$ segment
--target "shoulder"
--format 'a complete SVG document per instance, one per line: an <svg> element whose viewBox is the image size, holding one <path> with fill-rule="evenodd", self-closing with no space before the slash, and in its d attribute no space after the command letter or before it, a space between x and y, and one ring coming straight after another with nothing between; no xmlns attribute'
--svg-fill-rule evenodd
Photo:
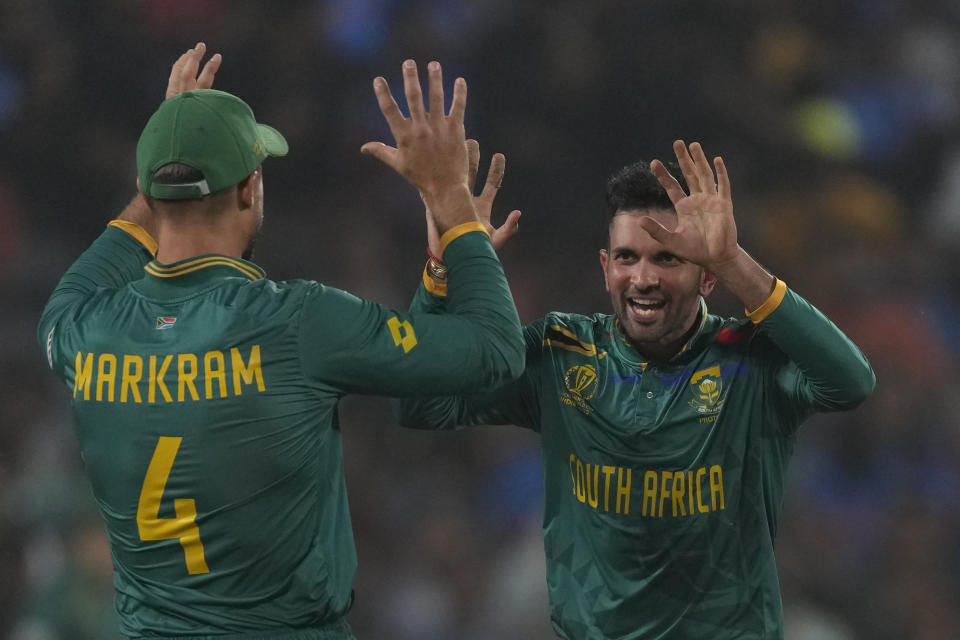
<svg viewBox="0 0 960 640"><path fill-rule="evenodd" d="M596 314L592 316L554 311L547 314L525 327L528 334L535 332L542 342L544 348L576 351L585 354L596 354L598 345L607 341L612 325L611 316L604 314Z"/></svg>
<svg viewBox="0 0 960 640"><path fill-rule="evenodd" d="M755 324L747 318L722 318L710 314L708 318L708 327L706 333L712 344L723 346L741 344L746 345L756 337L757 333Z"/></svg>

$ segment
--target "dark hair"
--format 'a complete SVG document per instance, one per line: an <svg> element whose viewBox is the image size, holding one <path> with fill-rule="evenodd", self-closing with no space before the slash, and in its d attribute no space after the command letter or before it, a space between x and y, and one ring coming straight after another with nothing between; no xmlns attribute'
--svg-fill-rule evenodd
<svg viewBox="0 0 960 640"><path fill-rule="evenodd" d="M187 184L201 181L205 178L202 172L188 165L180 163L169 163L162 166L153 173L153 182L159 184Z"/></svg>
<svg viewBox="0 0 960 640"><path fill-rule="evenodd" d="M606 202L609 222L619 211L657 209L673 210L674 207L666 192L651 171L649 163L640 160L620 169L608 179L606 187ZM687 186L677 162L664 162L666 168L678 181L686 192Z"/></svg>

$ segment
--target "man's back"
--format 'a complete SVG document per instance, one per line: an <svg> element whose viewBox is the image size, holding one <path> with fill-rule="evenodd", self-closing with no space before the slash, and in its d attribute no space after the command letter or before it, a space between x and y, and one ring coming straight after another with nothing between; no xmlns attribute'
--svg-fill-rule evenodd
<svg viewBox="0 0 960 640"><path fill-rule="evenodd" d="M437 388L495 384L519 364L499 357L514 350L520 334L487 332L503 314L515 316L500 266L486 236L470 224L455 232L447 251L452 266L469 262L477 277L474 286L463 285L462 317L402 314L312 281L272 282L252 263L222 255L200 256L168 265L150 261L150 242L133 226L115 221L64 276L43 313L39 336L46 346L49 365L70 388L82 454L110 539L116 574L117 604L124 631L131 635L192 636L338 629L350 603L356 561L343 476L337 402L346 392L410 395L425 385ZM451 353L452 342L463 348Z"/></svg>
<svg viewBox="0 0 960 640"><path fill-rule="evenodd" d="M102 289L76 309L56 343L72 374L73 401L80 445L97 500L106 521L115 563L119 610L140 622L127 633L200 634L226 629L245 631L278 625L307 626L338 618L347 610L356 561L347 512L336 404L341 393L306 379L300 356L300 318L306 294L320 290L316 282L272 283L251 263L220 256L208 256L167 266L150 263L143 279L118 290Z"/></svg>

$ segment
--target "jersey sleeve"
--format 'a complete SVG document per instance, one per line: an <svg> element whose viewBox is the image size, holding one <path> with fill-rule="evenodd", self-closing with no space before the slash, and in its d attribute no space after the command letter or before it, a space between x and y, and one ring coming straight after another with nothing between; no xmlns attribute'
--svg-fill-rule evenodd
<svg viewBox="0 0 960 640"><path fill-rule="evenodd" d="M836 411L852 409L864 401L872 392L876 383L875 374L863 353L844 333L821 312L779 280L762 318L757 318L756 313L750 314L762 333L767 336L787 358L774 372L774 384L781 395L802 415L817 411Z"/></svg>
<svg viewBox="0 0 960 640"><path fill-rule="evenodd" d="M473 389L490 389L518 376L523 369L524 353L519 319L500 263L486 233L470 231L453 240L443 253L449 269L447 313L438 314L421 311L399 312L333 288L318 286L306 295L300 331L303 367L310 378L347 393L368 393L396 396L458 393Z"/></svg>
<svg viewBox="0 0 960 640"><path fill-rule="evenodd" d="M437 395L425 397L409 397L396 400L392 404L400 425L411 428L442 430L476 425L511 424L540 431L539 390L539 362L541 356L545 321L541 319L522 327L526 354L524 370L520 377L487 392L455 395ZM445 298L431 292L422 284L415 293L410 309L414 312L444 313Z"/></svg>
<svg viewBox="0 0 960 640"><path fill-rule="evenodd" d="M104 288L119 288L144 276L143 268L153 257L156 251L156 244L149 234L136 224L115 219L82 255L70 266L57 285L43 310L38 328L38 340L47 357L49 366L60 376L63 370L60 351L61 338L70 327L70 321L79 311L83 304L96 290Z"/></svg>

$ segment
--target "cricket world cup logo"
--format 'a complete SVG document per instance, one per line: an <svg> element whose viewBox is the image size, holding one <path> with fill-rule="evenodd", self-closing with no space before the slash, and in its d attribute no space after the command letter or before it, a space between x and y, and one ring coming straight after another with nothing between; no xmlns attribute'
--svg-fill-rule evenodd
<svg viewBox="0 0 960 640"><path fill-rule="evenodd" d="M581 365L568 368L564 378L564 383L567 389L561 396L562 403L576 408L588 416L591 412L591 408L587 401L593 397L597 390L598 382L596 369L590 365Z"/></svg>

